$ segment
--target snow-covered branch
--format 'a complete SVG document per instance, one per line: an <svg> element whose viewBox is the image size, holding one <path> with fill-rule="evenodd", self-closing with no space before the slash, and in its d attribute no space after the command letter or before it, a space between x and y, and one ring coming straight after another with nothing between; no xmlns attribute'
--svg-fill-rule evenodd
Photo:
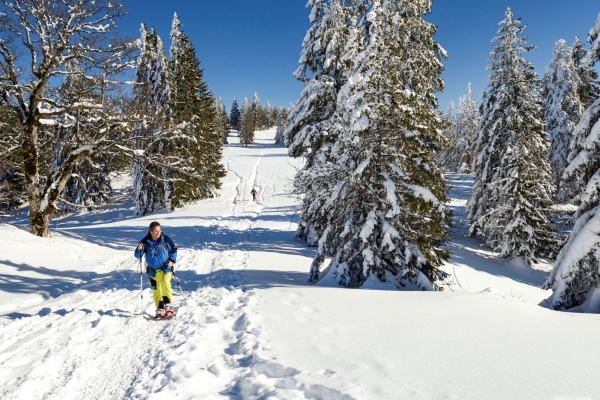
<svg viewBox="0 0 600 400"><path fill-rule="evenodd" d="M132 127L119 96L118 88L124 80L123 72L135 66L136 47L132 44L112 34L116 19L124 15L124 6L113 0L0 0L0 22L7 22L0 25L0 93L3 102L18 116L22 158L22 168L28 183L25 188L30 206L31 232L43 236L47 234L48 222L64 189L82 166L82 160L113 154L117 149L114 144L128 139ZM86 192L85 187L80 185L80 190ZM42 171L51 171L44 176Z"/></svg>

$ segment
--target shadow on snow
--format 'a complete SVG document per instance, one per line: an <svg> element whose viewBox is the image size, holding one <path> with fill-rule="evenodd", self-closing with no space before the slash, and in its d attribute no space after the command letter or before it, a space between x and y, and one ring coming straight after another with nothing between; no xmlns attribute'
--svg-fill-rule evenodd
<svg viewBox="0 0 600 400"><path fill-rule="evenodd" d="M139 291L139 273L131 269L112 271L108 273L86 272L72 270L60 271L37 267L25 264L18 264L5 260L0 260L0 263L12 266L16 271L36 273L40 277L26 277L22 276L0 277L0 290L17 295L22 294L38 294L45 300L53 299L77 290L83 290L93 293L105 293L108 298L114 290L130 290L132 294ZM285 272L274 270L235 270L223 269L207 274L201 274L191 270L184 270L176 271L184 292L192 292L206 287L248 290L274 288L272 287L308 286L307 273L295 272ZM44 316L50 313L67 314L66 310L53 311L46 307L33 314L28 314L24 312L11 312L0 316L9 319L15 319L37 315ZM100 312L112 316L129 316L128 312L118 309ZM146 290L150 287L147 276L144 274L143 286ZM178 291L174 288L176 296Z"/></svg>

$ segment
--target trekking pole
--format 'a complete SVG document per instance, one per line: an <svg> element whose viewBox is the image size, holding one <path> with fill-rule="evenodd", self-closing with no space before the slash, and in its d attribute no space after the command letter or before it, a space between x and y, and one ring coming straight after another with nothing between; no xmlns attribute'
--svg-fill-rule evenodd
<svg viewBox="0 0 600 400"><path fill-rule="evenodd" d="M185 297L184 293L182 289L179 281L175 273L174 267L172 271L173 272L173 276L181 293L182 297ZM188 299L186 299L185 301L187 304Z"/></svg>
<svg viewBox="0 0 600 400"><path fill-rule="evenodd" d="M143 281L142 274L143 276L142 262L144 254L143 256L143 253L140 257L140 261L139 265L140 269L140 313L143 314Z"/></svg>
<svg viewBox="0 0 600 400"><path fill-rule="evenodd" d="M173 276L182 295L184 294L180 285L180 283L175 273L175 271L173 268L172 273L173 271Z"/></svg>

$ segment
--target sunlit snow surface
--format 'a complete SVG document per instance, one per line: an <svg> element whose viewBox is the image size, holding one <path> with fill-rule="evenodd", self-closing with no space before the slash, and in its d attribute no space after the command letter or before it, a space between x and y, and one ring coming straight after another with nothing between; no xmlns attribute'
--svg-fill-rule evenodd
<svg viewBox="0 0 600 400"><path fill-rule="evenodd" d="M297 200L287 195L298 161L287 157L286 149L273 145L274 130L257 133L257 144L244 148L232 137L223 157L228 171L220 196L170 213L162 212L136 219L131 202L54 221L50 240L29 236L23 216L7 219L12 225L0 225L0 399L8 399L382 399L600 399L598 372L600 315L553 312L538 305L551 294L540 289L552 266L544 263L532 269L499 260L477 239L465 238L464 208L472 185L471 177L450 174L452 206L457 223L453 233L453 259L444 268L454 275L443 293L390 291L386 285L365 290L351 290L328 286L326 280L311 286L305 281L314 250L295 240ZM185 294L175 292L180 314L172 321L149 321L153 308L148 282L144 277L143 314L140 305L138 265L133 257L134 246L154 219L180 247L176 270ZM257 202L252 202L252 186L258 190Z"/></svg>

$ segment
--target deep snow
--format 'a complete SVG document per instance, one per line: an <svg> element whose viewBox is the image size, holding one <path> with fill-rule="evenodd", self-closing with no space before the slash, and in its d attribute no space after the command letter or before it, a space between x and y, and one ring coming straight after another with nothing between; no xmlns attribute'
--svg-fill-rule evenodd
<svg viewBox="0 0 600 400"><path fill-rule="evenodd" d="M328 286L326 280L311 286L305 281L314 251L294 239L297 200L286 194L299 161L288 158L284 148L273 145L274 130L258 132L255 146L242 147L232 137L223 157L228 171L220 197L175 211L134 218L131 202L53 221L52 239L29 236L23 215L0 225L0 392L1 399L217 399L221 398L260 399L600 399L598 374L600 315L555 312L540 306L551 293L540 289L553 265L547 263L530 268L498 260L479 240L464 237L467 227L463 213L473 180L463 175L450 175L452 205L457 223L451 244L455 255L445 267L454 277L443 293L345 289ZM177 270L185 294L176 293L180 314L172 321L149 321L153 308L148 282L144 277L144 314L140 312L139 273L132 251L152 220L160 220L164 232L175 240L180 249ZM251 187L258 188L257 202L251 202Z"/></svg>

